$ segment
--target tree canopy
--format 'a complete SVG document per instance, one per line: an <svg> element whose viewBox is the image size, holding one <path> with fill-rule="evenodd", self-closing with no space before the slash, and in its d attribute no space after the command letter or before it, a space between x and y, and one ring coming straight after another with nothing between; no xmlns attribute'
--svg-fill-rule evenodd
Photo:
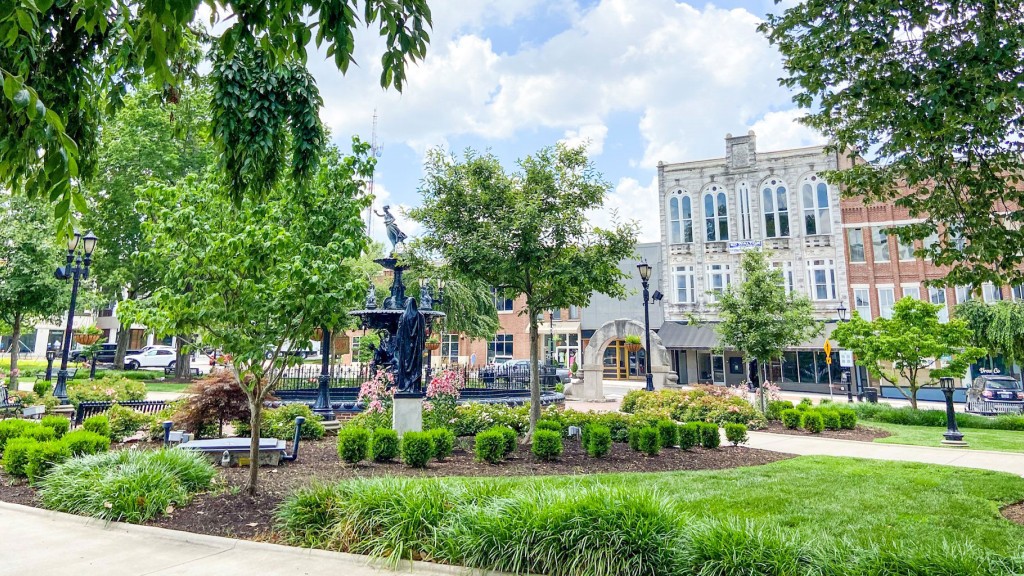
<svg viewBox="0 0 1024 576"><path fill-rule="evenodd" d="M957 305L955 311L957 317L965 321L972 332L972 345L985 350L990 360L993 355L1003 355L1007 368L1012 370L1013 366L1024 358L1024 301L1000 301L989 304L982 301L972 299Z"/></svg>
<svg viewBox="0 0 1024 576"><path fill-rule="evenodd" d="M501 287L509 297L525 296L530 325L531 389L531 431L540 415L540 388L538 374L538 314L548 310L587 305L594 292L622 298L626 292L620 281L626 275L617 268L620 261L633 255L637 232L633 225L619 225L608 230L590 225L585 212L602 206L610 186L593 167L583 147L572 148L561 144L543 149L517 163L518 171L508 174L495 156L467 150L461 161L437 148L428 153L425 178L421 187L423 206L411 211L411 216L423 224L424 233L417 247L438 255L461 277L475 278L492 287Z"/></svg>
<svg viewBox="0 0 1024 576"><path fill-rule="evenodd" d="M802 121L826 134L840 152L865 154L871 161L825 176L852 195L863 194L866 201L896 204L924 222L895 229L902 240L929 239L919 254L951 269L946 281L954 285L1019 282L1024 261L1024 185L1024 97L1020 88L1024 70L1024 5L1019 1L888 0L872 2L834 2L827 0L807 0L765 20L760 28L783 55L786 74L781 83L796 90L795 102L809 111Z"/></svg>

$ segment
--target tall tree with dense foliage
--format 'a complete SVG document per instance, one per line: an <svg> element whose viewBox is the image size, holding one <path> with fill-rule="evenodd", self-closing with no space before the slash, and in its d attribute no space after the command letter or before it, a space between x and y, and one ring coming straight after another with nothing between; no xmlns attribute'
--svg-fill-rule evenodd
<svg viewBox="0 0 1024 576"><path fill-rule="evenodd" d="M63 263L65 252L55 245L47 211L27 198L0 194L0 324L10 327L12 336L10 354L11 375L9 385L13 389L17 389L17 374L21 335L25 325L39 319L57 317L68 308L69 290L66 284L54 278L54 270Z"/></svg>
<svg viewBox="0 0 1024 576"><path fill-rule="evenodd" d="M766 363L782 356L784 349L804 343L819 333L822 325L814 319L813 305L806 295L787 294L781 272L771 268L766 254L759 250L746 252L742 257L740 265L741 283L737 286L730 286L719 296L716 304L721 320L715 327L723 346L740 351L746 362L753 360L760 363L762 374L768 374L762 367Z"/></svg>
<svg viewBox="0 0 1024 576"><path fill-rule="evenodd" d="M839 324L831 335L844 348L852 350L860 363L874 376L895 387L909 400L913 408L917 409L917 393L922 387L936 385L942 376L961 377L969 365L985 354L983 349L971 346L972 334L965 321L954 317L944 324L938 321L940 306L909 297L905 297L895 303L892 318L879 317L871 321L864 320L855 311L851 321ZM935 367L941 359L941 368Z"/></svg>
<svg viewBox="0 0 1024 576"><path fill-rule="evenodd" d="M571 148L561 144L543 149L518 162L518 171L508 174L495 156L467 151L461 161L437 149L429 152L422 186L423 206L411 211L411 216L424 225L421 247L441 256L459 276L474 278L504 290L511 297L525 296L529 322L531 370L531 433L540 415L538 316L547 310L587 305L594 291L619 298L625 295L619 261L632 255L637 235L633 225L620 225L608 230L590 225L585 213L601 207L610 186L593 167L583 147Z"/></svg>
<svg viewBox="0 0 1024 576"><path fill-rule="evenodd" d="M0 122L6 133L0 141L0 187L50 201L64 232L74 224L74 210L86 212L86 199L74 182L91 178L96 170L96 151L103 117L119 107L125 95L147 76L173 92L183 77L195 71L203 43L211 43L216 56L215 69L240 60L261 58L273 65L291 63L297 99L291 100L289 113L311 119L310 107L319 106L318 98L309 98L311 78L304 72L308 46L315 41L344 73L353 60L355 30L360 22L377 26L384 41L380 86L402 89L406 79L406 65L425 57L431 14L425 0L302 0L295 2L251 2L247 0L164 2L136 0L12 0L0 12ZM250 179L268 168L246 159L277 147L275 142L285 138L307 161L319 153L319 130L292 130L264 117L277 115L282 94L259 73L250 75L244 69L236 78L219 72L214 105L225 108L224 125L233 125L237 132L216 131L215 136L223 151L222 163L230 172L231 179L246 185L228 190L234 196L265 192L264 183ZM212 35L201 27L196 16L202 4L209 10ZM238 141L238 137L256 134L269 135L271 141ZM270 106L258 114L248 114L255 102ZM292 167L301 172L311 167L300 162Z"/></svg>
<svg viewBox="0 0 1024 576"><path fill-rule="evenodd" d="M897 229L903 241L937 236L938 242L926 242L923 250L936 264L950 266L949 285L1019 282L1024 261L1024 190L1020 180L1024 173L1024 94L1020 89L1024 68L1024 3L1017 1L888 0L869 2L836 2L828 0L807 0L765 20L760 28L781 51L787 75L781 80L784 86L796 89L795 101L810 111L803 121L828 136L838 151L863 153L872 160L826 176L850 195L863 194L868 202L894 203L926 221Z"/></svg>
<svg viewBox="0 0 1024 576"><path fill-rule="evenodd" d="M209 134L209 90L187 83L175 93L174 102L168 101L164 89L149 85L126 97L124 106L104 124L98 152L97 176L88 184L88 210L83 217L83 226L94 231L102 240L94 254L92 273L100 289L110 302L147 298L157 285L159 271L152 268L162 263L140 257L149 249L142 230L143 218L137 207L137 189L148 181L172 185L188 175L203 172L213 162L213 149ZM129 341L131 324L121 317L114 366L121 369ZM180 357L175 365L179 370L186 367Z"/></svg>
<svg viewBox="0 0 1024 576"><path fill-rule="evenodd" d="M347 313L365 296L366 280L351 264L368 245L361 213L370 203L363 189L375 161L368 156L369 145L355 141L351 156L343 156L333 147L324 154L312 181L281 180L260 198L244 196L237 204L219 192L220 184L215 178L190 176L175 186L151 184L143 195L144 228L151 247L146 257L163 260L161 283L148 300L135 303L134 317L162 331L180 331L187 326L200 333L204 344L218 348L231 358L228 367L249 400L252 434L249 494L257 494L259 432L263 402L281 381L286 367L297 360L285 353L288 343L308 340L316 327L324 327L333 331L351 321Z"/></svg>
<svg viewBox="0 0 1024 576"><path fill-rule="evenodd" d="M1007 369L1011 371L1013 366L1024 358L1024 301L1000 301L989 304L977 299L972 299L957 305L955 311L956 317L964 320L972 332L972 345L985 350L991 368L994 354L1003 356Z"/></svg>

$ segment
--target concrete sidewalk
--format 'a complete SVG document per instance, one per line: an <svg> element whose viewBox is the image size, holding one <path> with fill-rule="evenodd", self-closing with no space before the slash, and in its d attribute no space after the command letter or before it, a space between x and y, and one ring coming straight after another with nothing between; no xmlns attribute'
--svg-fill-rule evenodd
<svg viewBox="0 0 1024 576"><path fill-rule="evenodd" d="M947 465L1004 472L1024 476L1024 453L999 452L958 448L941 448L891 444L758 432L749 432L748 447L800 455L823 455Z"/></svg>
<svg viewBox="0 0 1024 576"><path fill-rule="evenodd" d="M368 557L318 550L314 550L203 535L144 526L104 522L97 520L8 503L0 502L0 538L5 550L0 573L51 576L71 574L78 576L253 576L299 576L373 576L402 574L448 576L467 573L466 569L419 562L406 562L396 571L369 565Z"/></svg>

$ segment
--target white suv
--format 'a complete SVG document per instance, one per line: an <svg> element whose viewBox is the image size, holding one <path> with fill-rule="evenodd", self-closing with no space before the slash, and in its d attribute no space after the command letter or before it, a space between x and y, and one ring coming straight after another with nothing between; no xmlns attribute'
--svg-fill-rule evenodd
<svg viewBox="0 0 1024 576"><path fill-rule="evenodd" d="M169 367L173 369L176 357L175 349L167 346L153 346L148 349L136 354L126 356L124 360L125 369L130 370L134 370L142 368L158 368L165 369Z"/></svg>

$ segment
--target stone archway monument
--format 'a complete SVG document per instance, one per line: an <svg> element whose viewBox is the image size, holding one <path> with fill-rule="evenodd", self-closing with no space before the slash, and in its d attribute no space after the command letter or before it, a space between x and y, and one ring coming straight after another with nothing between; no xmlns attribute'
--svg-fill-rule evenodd
<svg viewBox="0 0 1024 576"><path fill-rule="evenodd" d="M610 342L624 339L628 335L637 335L644 342L644 325L636 320L618 319L606 323L592 335L583 353L583 361L581 369L583 373L583 382L582 399L587 400L604 400L603 385L603 359L604 351ZM671 372L668 354L659 336L652 330L650 334L651 346L654 352L650 354L652 382L656 390L664 388L668 384L676 384L677 376Z"/></svg>

